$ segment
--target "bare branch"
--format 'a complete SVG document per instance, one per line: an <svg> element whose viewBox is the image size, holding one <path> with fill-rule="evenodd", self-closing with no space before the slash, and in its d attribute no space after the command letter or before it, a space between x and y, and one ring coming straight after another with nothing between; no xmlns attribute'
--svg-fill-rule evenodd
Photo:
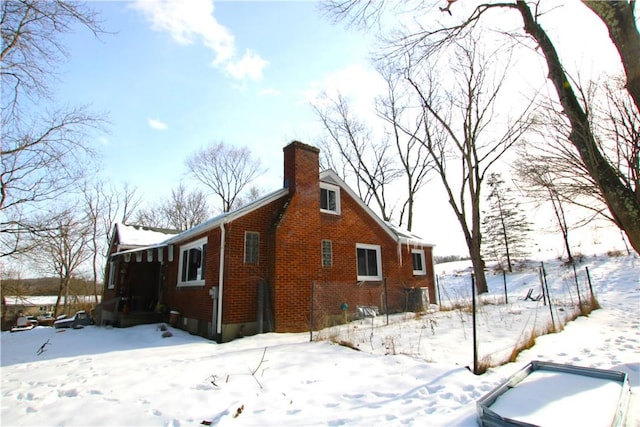
<svg viewBox="0 0 640 427"><path fill-rule="evenodd" d="M243 190L252 182L264 172L259 159L255 159L247 148L237 148L218 141L194 153L187 158L186 164L191 176L209 189L221 199L221 212L228 212L236 207L237 200Z"/></svg>

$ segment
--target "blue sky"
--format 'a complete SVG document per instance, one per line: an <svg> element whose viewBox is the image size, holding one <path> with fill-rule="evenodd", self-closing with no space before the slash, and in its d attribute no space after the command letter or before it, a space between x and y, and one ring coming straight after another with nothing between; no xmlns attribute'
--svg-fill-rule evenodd
<svg viewBox="0 0 640 427"><path fill-rule="evenodd" d="M166 10L156 2L91 2L91 6L100 12L106 30L112 33L101 35L99 41L86 31L79 30L65 39L72 57L61 69L62 84L58 86L60 100L74 104L90 104L93 111L109 113L108 133L97 137L104 156L101 172L106 178L127 181L152 198L166 194L183 177L185 156L212 141L221 140L237 146L247 146L262 159L268 171L260 184L266 191L281 187L282 165L282 147L295 138L312 144L317 134L317 122L308 102L309 93L323 89L327 81L335 81L335 74L344 76L340 83L348 85L351 78L363 80L358 74L367 72L368 41L362 33L350 32L322 17L314 2L217 2L187 1L184 8L174 0Z"/></svg>
<svg viewBox="0 0 640 427"><path fill-rule="evenodd" d="M267 171L257 184L263 191L272 191L282 187L282 148L293 139L316 145L322 130L308 101L320 92L337 90L359 101L355 106L370 105L383 86L369 63L369 53L374 39L365 33L348 29L321 15L316 2L304 1L261 2L198 0L93 1L88 4L98 11L108 32L97 39L84 28L64 37L71 58L60 67L57 101L71 105L88 104L93 111L107 113L109 120L106 133L95 134L96 144L102 154L98 172L108 181L130 183L150 204L169 195L182 179L186 180L184 161L189 154L213 141L248 147L259 157ZM436 244L439 255L467 252L462 234L442 191L435 182L419 195L418 220L414 231ZM607 64L595 47L589 52L573 51L572 37L580 41L594 31L576 31L561 18L553 25L547 24L551 34L564 29L564 35L556 38L558 48L573 53L577 61L566 64L584 72L581 61L587 60ZM584 27L584 21L565 10L577 27ZM544 70L538 70L536 76L544 82ZM584 13L584 6L571 6ZM591 20L594 30L603 31ZM581 42L581 47L596 45Z"/></svg>

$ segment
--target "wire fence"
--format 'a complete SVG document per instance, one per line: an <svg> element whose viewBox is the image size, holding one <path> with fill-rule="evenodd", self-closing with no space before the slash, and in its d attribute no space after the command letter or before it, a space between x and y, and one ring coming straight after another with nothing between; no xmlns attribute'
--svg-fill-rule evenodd
<svg viewBox="0 0 640 427"><path fill-rule="evenodd" d="M561 330L568 321L597 307L588 267L576 267L559 264L549 269L545 264L529 265L516 272L486 271L489 292L476 297L473 311L472 286L473 277L470 270L438 276L436 282L436 300L429 302L427 289L390 286L386 283L372 285L349 282L314 282L312 294L310 328L312 340L329 340L358 349L385 354L407 354L429 360L444 360L476 367L479 360L488 365L501 364L513 358L515 349L525 348L538 335Z"/></svg>
<svg viewBox="0 0 640 427"><path fill-rule="evenodd" d="M381 282L370 284L365 282L341 281L317 281L312 284L310 329L313 340L313 332L326 328L368 318L382 318L385 324L389 325L389 314L416 311L422 312L428 310L429 304L428 289L419 287L389 286L386 279Z"/></svg>

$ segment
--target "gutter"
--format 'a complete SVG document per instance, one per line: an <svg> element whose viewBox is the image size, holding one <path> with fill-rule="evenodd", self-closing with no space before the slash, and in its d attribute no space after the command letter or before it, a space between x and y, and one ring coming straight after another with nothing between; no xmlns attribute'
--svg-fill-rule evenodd
<svg viewBox="0 0 640 427"><path fill-rule="evenodd" d="M219 271L219 277L218 300L217 314L216 325L216 333L221 336L222 331L221 330L223 299L224 275L224 267L225 245L226 229L225 231L224 221L220 225L221 234L220 241L220 248Z"/></svg>

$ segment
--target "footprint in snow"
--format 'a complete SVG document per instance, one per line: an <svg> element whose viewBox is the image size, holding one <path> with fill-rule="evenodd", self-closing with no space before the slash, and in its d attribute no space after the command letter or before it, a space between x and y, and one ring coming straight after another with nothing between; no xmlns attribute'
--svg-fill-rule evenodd
<svg viewBox="0 0 640 427"><path fill-rule="evenodd" d="M427 385L426 387L430 394L431 393L435 393L443 389L444 387L443 385L439 385L435 386L431 385Z"/></svg>
<svg viewBox="0 0 640 427"><path fill-rule="evenodd" d="M78 391L75 389L71 389L67 390L59 390L58 393L58 397L77 397L78 395Z"/></svg>

